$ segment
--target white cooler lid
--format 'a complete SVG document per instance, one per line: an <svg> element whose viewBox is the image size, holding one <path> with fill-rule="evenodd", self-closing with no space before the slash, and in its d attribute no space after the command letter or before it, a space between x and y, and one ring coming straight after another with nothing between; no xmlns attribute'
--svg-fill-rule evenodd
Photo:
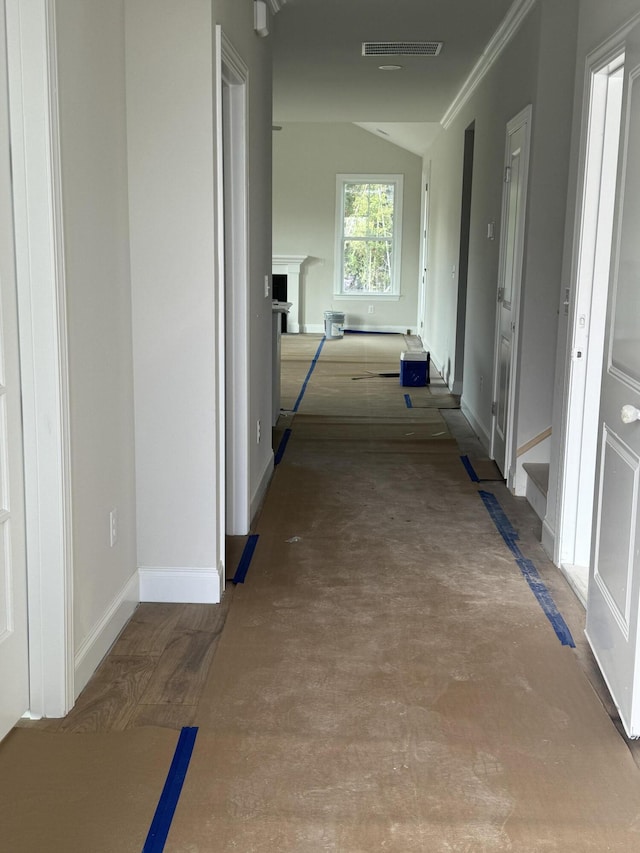
<svg viewBox="0 0 640 853"><path fill-rule="evenodd" d="M412 351L406 351L401 353L401 360L404 361L427 362L428 358L428 352Z"/></svg>

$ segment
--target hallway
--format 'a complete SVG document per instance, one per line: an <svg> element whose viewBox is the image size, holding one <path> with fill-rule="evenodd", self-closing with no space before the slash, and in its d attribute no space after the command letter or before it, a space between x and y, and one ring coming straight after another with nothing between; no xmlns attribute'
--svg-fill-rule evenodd
<svg viewBox="0 0 640 853"><path fill-rule="evenodd" d="M221 607L143 605L103 663L67 721L42 721L16 730L0 747L0 849L18 853L41 850L75 853L134 853L143 847L181 726L198 726L194 752L165 848L170 853L314 853L318 851L522 851L631 851L640 845L640 771L585 674L584 613L557 571L542 557L531 512L496 480L473 483L460 459L461 451L485 476L492 477L446 388L435 379L430 388L401 388L396 378L377 375L397 371L400 351L412 342L400 335L350 335L336 342L301 334L283 340L283 414L277 433L280 460L254 532L259 538L243 584L229 587ZM486 507L509 534L509 523L519 530L516 551L542 574L535 596ZM174 688L163 690L158 680L164 668ZM176 650L187 644L193 653L181 661ZM99 689L111 672L110 692Z"/></svg>

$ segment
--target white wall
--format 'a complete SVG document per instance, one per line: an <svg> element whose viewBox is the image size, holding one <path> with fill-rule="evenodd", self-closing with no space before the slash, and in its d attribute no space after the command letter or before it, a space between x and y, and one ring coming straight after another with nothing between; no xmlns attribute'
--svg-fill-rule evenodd
<svg viewBox="0 0 640 853"><path fill-rule="evenodd" d="M308 255L311 259L304 264L301 280L301 324L306 331L322 329L324 310L345 311L347 328L405 331L416 326L420 247L419 243L422 166L420 158L351 124L317 123L286 123L281 130L273 134L273 254ZM334 295L336 190L336 177L338 173L385 174L404 174L403 234L401 266L401 298L397 301L382 299L336 299ZM368 305L373 305L375 314L368 314Z"/></svg>
<svg viewBox="0 0 640 853"><path fill-rule="evenodd" d="M217 22L249 68L249 208L250 420L254 425L250 450L250 495L259 497L270 475L273 456L267 428L259 445L254 440L256 419L267 425L271 423L271 298L265 296L264 277L271 269L270 174L271 97L269 43L253 33L253 4L203 0L129 0L127 7L127 88L135 386L138 555L144 598L218 601L225 531L217 523L222 472L217 464L216 443L221 440L223 416L218 407L217 361L219 350L216 289L223 286L217 279L215 152L217 132L215 114L215 26Z"/></svg>
<svg viewBox="0 0 640 853"><path fill-rule="evenodd" d="M108 613L120 626L130 611L136 595L135 506L131 315L129 266L124 51L124 5L122 0L56 0L58 42L64 243L66 258L70 380L74 588L74 627L76 662L82 671L77 690L86 676L85 660L97 662L111 641L99 634ZM109 541L109 513L114 508L118 514L117 544L112 548Z"/></svg>
<svg viewBox="0 0 640 853"><path fill-rule="evenodd" d="M180 585L187 599L217 600L220 591L214 588L217 569L216 488L216 346L214 226L212 17L209 0L131 0L127 5L127 107L128 111L132 287L135 387L138 561L142 571L159 579L164 571ZM168 597L181 593L173 585Z"/></svg>

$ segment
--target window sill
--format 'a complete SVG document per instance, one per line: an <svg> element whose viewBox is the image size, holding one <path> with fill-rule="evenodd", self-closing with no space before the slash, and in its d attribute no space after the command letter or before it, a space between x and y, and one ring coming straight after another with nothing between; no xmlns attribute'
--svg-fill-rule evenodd
<svg viewBox="0 0 640 853"><path fill-rule="evenodd" d="M369 294L363 293L353 294L333 293L333 299L337 301L360 301L365 300L369 302L382 301L398 301L402 298L400 294Z"/></svg>

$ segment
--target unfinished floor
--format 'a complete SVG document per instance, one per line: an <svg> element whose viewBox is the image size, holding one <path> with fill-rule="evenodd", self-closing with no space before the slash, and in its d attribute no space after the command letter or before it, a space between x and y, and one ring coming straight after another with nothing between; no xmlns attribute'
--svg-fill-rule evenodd
<svg viewBox="0 0 640 853"><path fill-rule="evenodd" d="M540 550L536 515L507 492L441 381L428 388L401 388L396 378L378 375L397 371L403 336L355 335L324 343L319 336L287 336L283 342L283 413L275 434L280 460L254 532L259 538L244 584L230 588L221 607L142 605L67 719L21 726L0 745L0 850L125 853L143 850L181 726L199 727L194 752L165 848L170 853L316 853L511 851L625 851L640 849L640 772L606 702L582 634L584 613L570 589ZM503 510L525 564L532 563L576 649L539 604L486 506ZM459 456L466 454L483 482L473 482Z"/></svg>

